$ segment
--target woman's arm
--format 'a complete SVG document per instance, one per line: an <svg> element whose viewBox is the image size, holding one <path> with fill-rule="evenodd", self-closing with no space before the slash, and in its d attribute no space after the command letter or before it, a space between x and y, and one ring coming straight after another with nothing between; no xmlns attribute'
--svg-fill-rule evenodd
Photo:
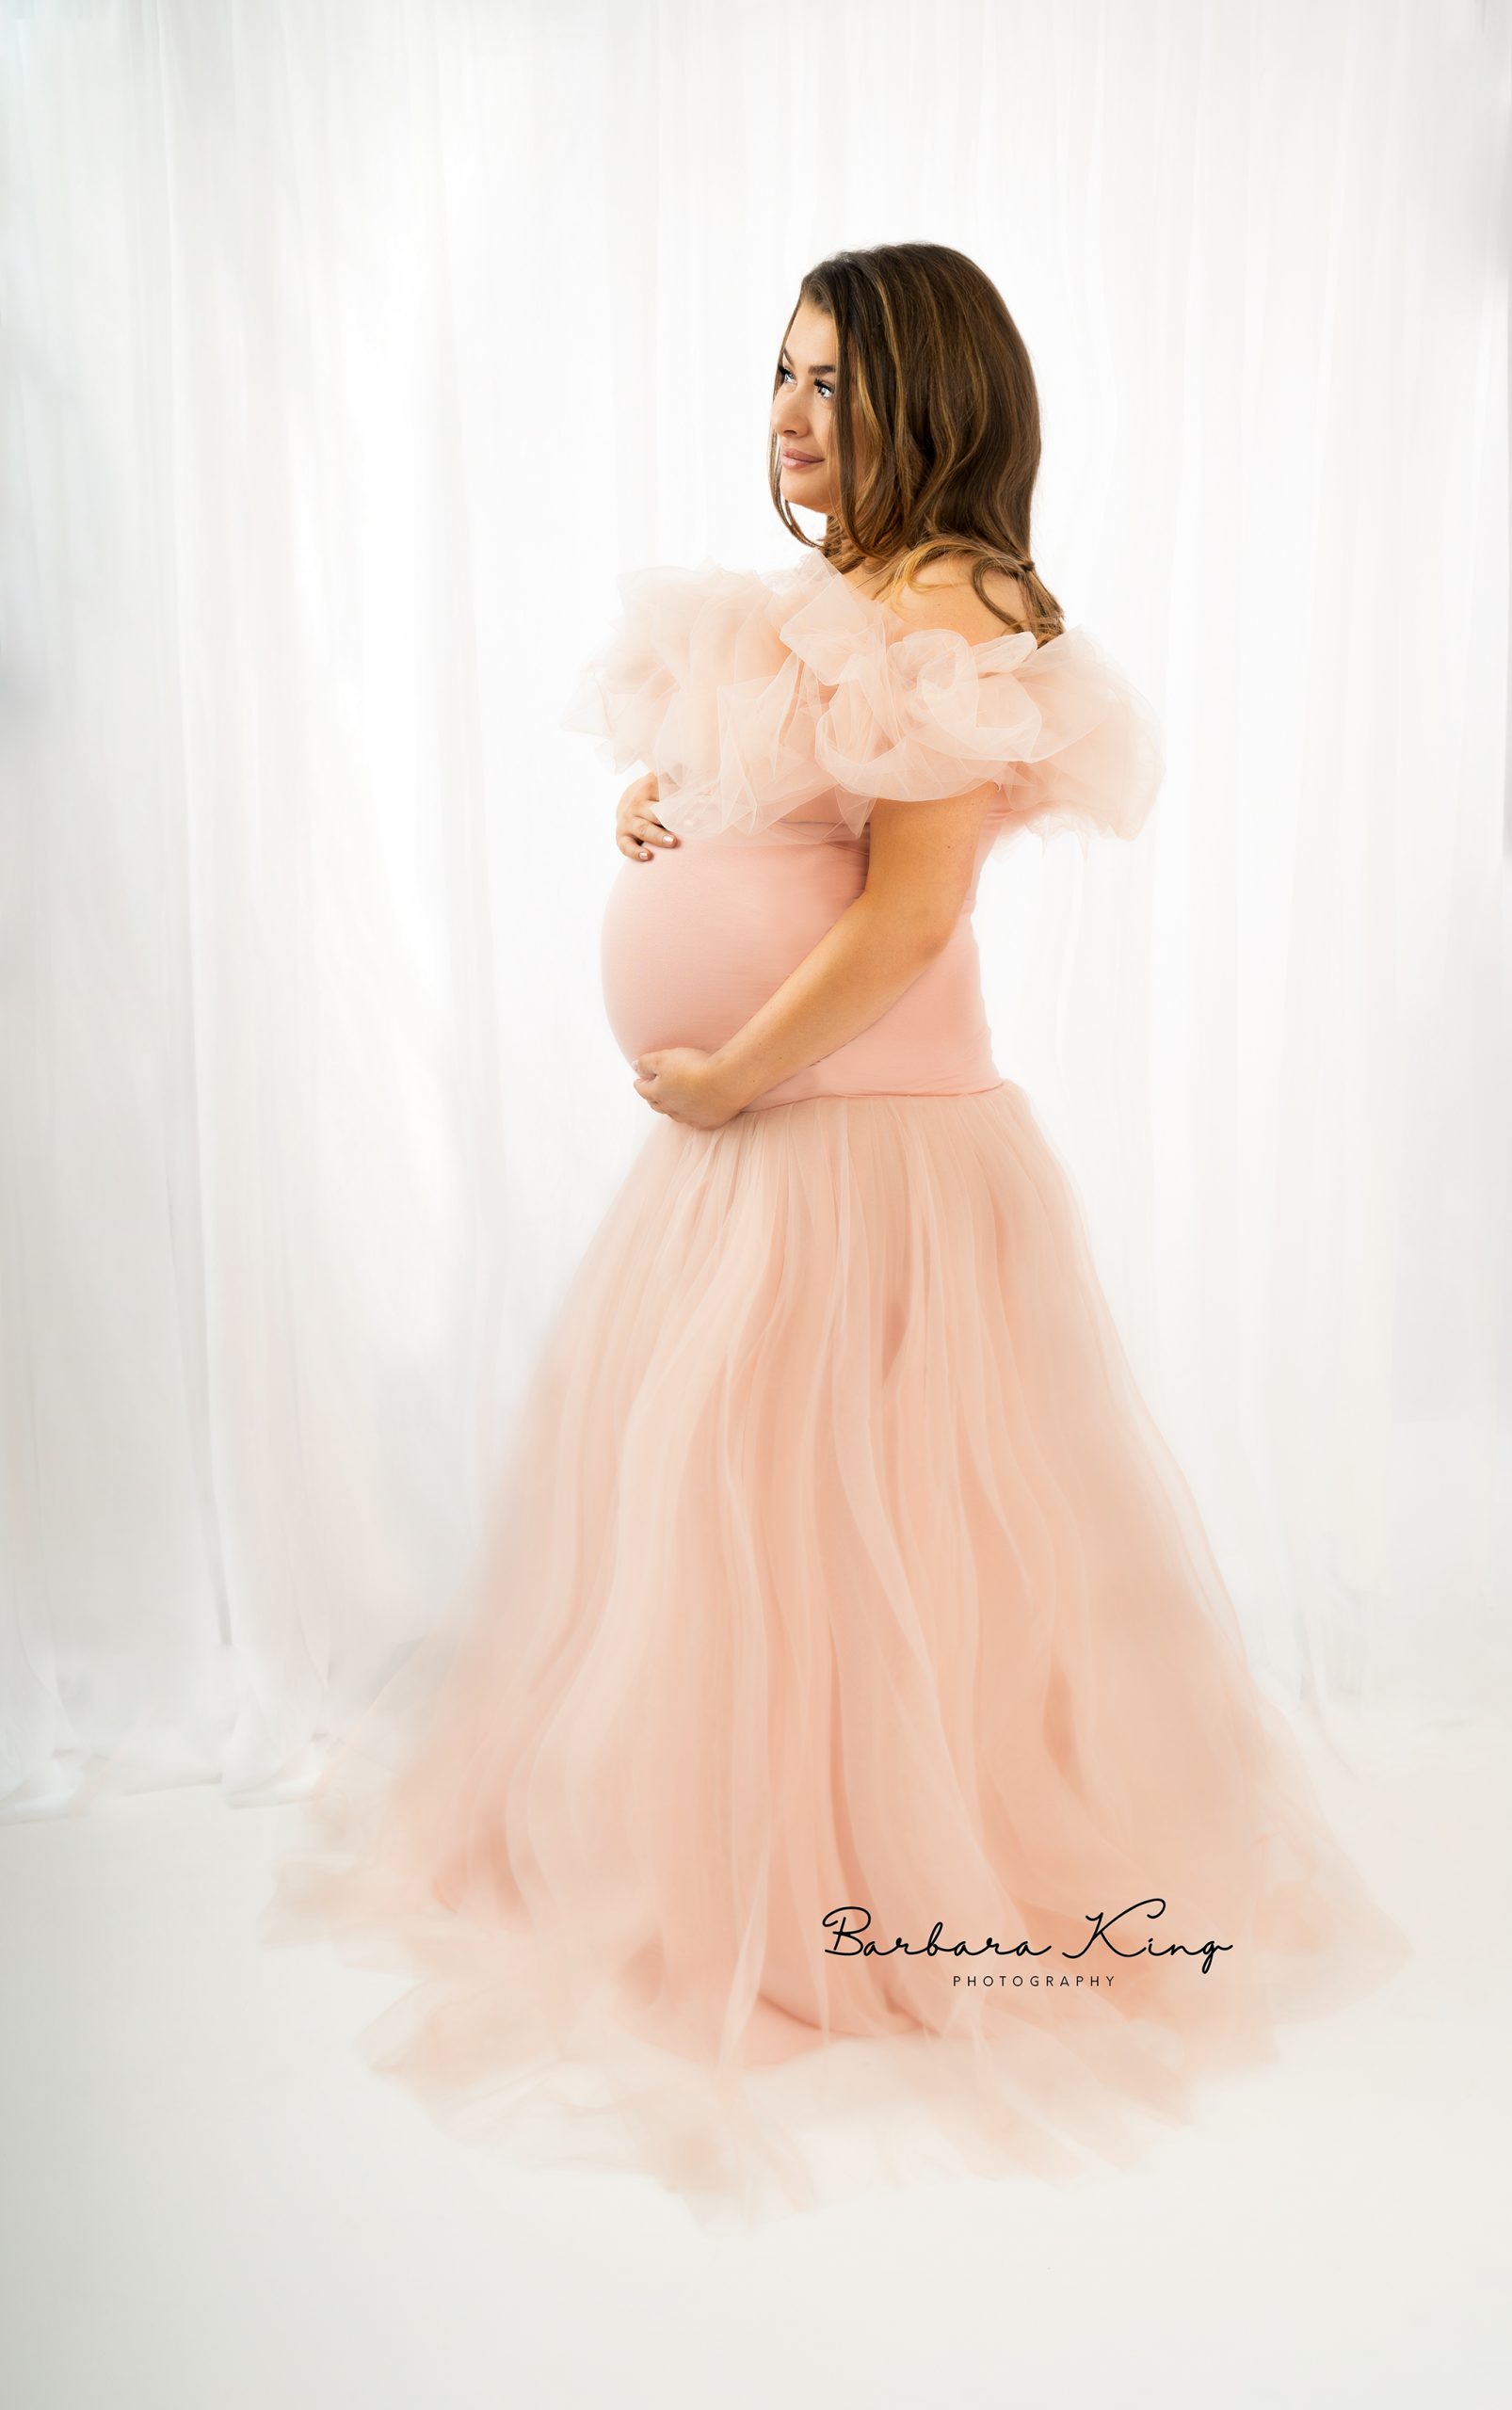
<svg viewBox="0 0 1512 2410"><path fill-rule="evenodd" d="M870 860L866 887L768 1001L711 1059L711 1068L740 1108L779 1083L846 1044L881 1017L941 951L957 926L972 876L978 834L994 788L986 785L947 800L876 803L870 818Z"/></svg>
<svg viewBox="0 0 1512 2410"><path fill-rule="evenodd" d="M796 1071L836 1051L880 1018L946 945L958 922L972 877L980 828L995 786L987 784L941 801L877 801L870 816L870 857L866 887L762 1007L721 1048L688 1064L668 1060L665 1076L652 1068L635 1081L636 1091L660 1109L704 1126L716 1126ZM648 1066L692 1052L671 1048L641 1060Z"/></svg>

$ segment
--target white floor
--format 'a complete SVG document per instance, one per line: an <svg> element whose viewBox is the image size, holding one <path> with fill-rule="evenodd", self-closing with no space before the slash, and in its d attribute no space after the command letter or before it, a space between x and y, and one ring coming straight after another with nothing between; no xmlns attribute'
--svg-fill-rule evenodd
<svg viewBox="0 0 1512 2410"><path fill-rule="evenodd" d="M655 2188L623 2179L521 2174L438 2130L406 2095L368 2070L353 2038L401 1982L347 1968L319 1947L265 1948L252 1930L297 1809L231 1809L217 1792L187 1790L99 1803L79 1817L0 1826L0 1915L7 1942L0 2394L8 2410L501 2410L502 2405L873 2406L1044 2402L1174 2410L1386 2410L1430 2397L1476 2410L1508 2400L1506 2198L1507 1735L1474 1724L1403 1743L1339 1818L1385 1903L1414 1934L1420 1956L1377 2002L1284 2037L1281 2065L1225 2094L1198 2133L1174 2135L1156 2170L1079 2190L949 2188L802 2219L752 2239L704 2233Z"/></svg>

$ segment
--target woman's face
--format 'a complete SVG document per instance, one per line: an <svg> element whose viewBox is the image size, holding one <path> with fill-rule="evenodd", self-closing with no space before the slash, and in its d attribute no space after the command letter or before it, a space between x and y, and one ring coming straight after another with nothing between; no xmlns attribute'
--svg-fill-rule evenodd
<svg viewBox="0 0 1512 2410"><path fill-rule="evenodd" d="M824 514L838 509L838 468L834 454L834 406L837 348L833 320L805 301L799 306L782 349L778 385L774 395L771 425L780 448L780 490L791 504Z"/></svg>

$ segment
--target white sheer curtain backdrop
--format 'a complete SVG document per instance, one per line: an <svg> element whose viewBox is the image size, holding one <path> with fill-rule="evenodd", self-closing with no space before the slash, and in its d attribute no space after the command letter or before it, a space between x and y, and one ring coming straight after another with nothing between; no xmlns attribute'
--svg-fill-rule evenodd
<svg viewBox="0 0 1512 2410"><path fill-rule="evenodd" d="M649 1124L599 1013L596 926L612 878L614 780L556 718L628 567L650 559L780 564L791 552L764 484L772 359L803 268L835 248L923 237L964 248L998 281L1036 359L1047 437L1034 551L1071 619L1090 624L1161 708L1170 753L1165 798L1133 848L1026 839L989 871L978 918L1000 1052L1073 1171L1129 1349L1210 1523L1259 1663L1279 1695L1427 1732L1479 1709L1504 1675L1507 1544L1491 1508L1505 1428L1508 0L330 0L305 10L268 0L3 0L3 1181L0 1185L0 1791L12 1817L81 1807L103 1791L208 1781L241 1802L296 1787L397 1653L449 1612L535 1352L574 1262Z"/></svg>

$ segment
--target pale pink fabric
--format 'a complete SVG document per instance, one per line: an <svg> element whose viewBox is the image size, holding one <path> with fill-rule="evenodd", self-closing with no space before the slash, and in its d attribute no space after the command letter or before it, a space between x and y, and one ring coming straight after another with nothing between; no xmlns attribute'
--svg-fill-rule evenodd
<svg viewBox="0 0 1512 2410"><path fill-rule="evenodd" d="M866 883L867 841L844 833L823 844L785 842L778 836L684 835L675 848L653 849L648 861L624 860L611 891L601 939L603 996L610 1026L628 1063L655 1048L684 1043L712 1051L738 1031L808 954ZM948 944L886 1013L848 1043L767 1089L748 1109L759 1111L807 1097L874 1093L940 1094L982 1091L999 1083L982 997L978 954L971 913L973 892ZM985 829L978 849L977 870L994 840Z"/></svg>
<svg viewBox="0 0 1512 2410"><path fill-rule="evenodd" d="M539 1362L467 1599L347 1736L312 1805L310 1844L281 1864L265 1937L330 1934L346 1954L421 1975L369 2032L368 2052L460 2131L496 2139L517 2158L647 2172L708 2217L752 2217L933 2168L1054 2178L1135 2159L1165 2121L1189 2119L1200 2078L1275 2056L1275 2024L1358 2000L1412 1953L1331 1836L1292 1733L1257 1688L1196 1507L1138 1393L1100 1288L1076 1197L1019 1088L994 1072L968 942L921 1011L894 1010L805 1087L704 1133L658 1117L588 1248ZM1041 671L1018 644L917 643L819 565L784 588L723 571L643 573L595 690L618 741L668 766L663 812L688 828L684 850L623 868L605 928L608 1005L624 1045L709 1041L757 1003L856 891L869 791L952 794L1005 747L1004 795L1129 833L1153 799L1149 711L1083 643ZM797 671L769 651L775 628L803 640Z"/></svg>
<svg viewBox="0 0 1512 2410"><path fill-rule="evenodd" d="M1037 648L1033 635L1010 631L974 646L954 630L916 628L852 585L813 551L783 571L734 571L716 565L632 570L619 580L624 610L608 642L586 668L565 723L601 737L617 767L656 770L666 824L688 834L732 827L751 834L796 816L859 834L876 798L943 798L989 780L1001 788L994 834L1028 824L1133 837L1149 812L1163 776L1163 741L1153 711L1086 629L1072 628Z"/></svg>
<svg viewBox="0 0 1512 2410"><path fill-rule="evenodd" d="M656 568L621 578L625 614L568 706L567 724L599 736L618 769L644 764L659 774L658 815L682 842L620 868L603 928L603 972L609 1022L627 1061L665 1045L719 1046L771 995L866 884L869 814L877 798L939 799L990 781L999 788L984 822L973 880L952 942L887 1013L853 1041L765 1091L751 1110L821 1095L976 1093L997 1084L972 918L982 862L1021 828L1134 835L1149 811L1162 778L1163 747L1153 712L1086 632L1074 628L1037 649L1033 635L1009 632L974 647L955 631L914 628L854 587L815 553L782 573Z"/></svg>

